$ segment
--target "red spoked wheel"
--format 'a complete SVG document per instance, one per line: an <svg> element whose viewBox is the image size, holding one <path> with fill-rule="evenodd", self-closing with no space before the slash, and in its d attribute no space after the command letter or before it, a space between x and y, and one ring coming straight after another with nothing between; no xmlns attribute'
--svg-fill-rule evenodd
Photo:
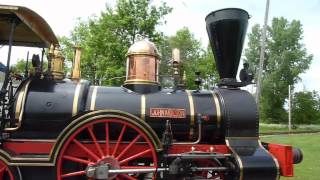
<svg viewBox="0 0 320 180"><path fill-rule="evenodd" d="M14 176L12 172L7 164L1 160L0 161L0 180L14 180Z"/></svg>
<svg viewBox="0 0 320 180"><path fill-rule="evenodd" d="M142 171L145 169L157 169L157 158L156 151L153 144L144 131L132 123L121 119L101 119L99 120L95 120L81 126L72 134L64 144L59 154L57 165L57 180L88 179L115 179L117 180L128 179L132 180L147 177L155 178L155 171L146 173ZM131 171L126 173L106 173L106 171L111 172L111 170L120 170Z"/></svg>
<svg viewBox="0 0 320 180"><path fill-rule="evenodd" d="M224 173L220 172L216 172L208 170L205 170L198 173L197 176L200 176L201 178L217 180L223 180L224 178ZM196 165L202 167L217 167L221 166L218 161L211 160L207 159L203 159L201 160L197 160Z"/></svg>

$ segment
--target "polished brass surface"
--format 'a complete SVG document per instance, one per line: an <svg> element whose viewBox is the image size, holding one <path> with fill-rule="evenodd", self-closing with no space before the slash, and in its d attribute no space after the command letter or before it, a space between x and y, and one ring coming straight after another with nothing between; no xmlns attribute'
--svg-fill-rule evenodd
<svg viewBox="0 0 320 180"><path fill-rule="evenodd" d="M190 139L193 139L194 135L194 127L193 127L195 123L195 109L193 99L191 92L192 91L186 91L188 96L189 105L190 109L190 128L189 135Z"/></svg>
<svg viewBox="0 0 320 180"><path fill-rule="evenodd" d="M146 111L146 96L145 95L141 95L141 119L145 121Z"/></svg>
<svg viewBox="0 0 320 180"><path fill-rule="evenodd" d="M75 52L75 56L73 62L73 66L72 70L71 79L75 80L79 80L81 77L80 61L82 48L78 46L76 46L75 48L74 46Z"/></svg>
<svg viewBox="0 0 320 180"><path fill-rule="evenodd" d="M92 96L91 97L90 110L95 110L96 101L97 95L98 86L94 86L93 89Z"/></svg>
<svg viewBox="0 0 320 180"><path fill-rule="evenodd" d="M217 123L217 127L220 128L221 126L221 109L218 97L216 93L214 92L212 92L213 97L215 106L216 108Z"/></svg>
<svg viewBox="0 0 320 180"><path fill-rule="evenodd" d="M81 85L80 81L79 83L77 83L75 90L73 102L72 115L73 116L77 115L78 111L78 105L80 93Z"/></svg>
<svg viewBox="0 0 320 180"><path fill-rule="evenodd" d="M31 81L28 81L25 85L23 89L24 90L20 90L23 92L22 95L20 93L22 92L19 93L18 100L16 105L17 107L16 106L16 111L19 111L15 113L15 116L18 120L17 124L16 122L16 127L13 127L5 128L4 131L15 131L19 129L21 127L25 104L28 90L29 89L29 85ZM21 95L22 97L19 102L19 97Z"/></svg>
<svg viewBox="0 0 320 180"><path fill-rule="evenodd" d="M146 40L142 40L135 43L130 47L127 53L127 68L126 79L125 84L147 84L144 82L150 82L154 84L159 84L159 79L158 75L159 69L159 54L157 49L155 45L151 42Z"/></svg>
<svg viewBox="0 0 320 180"><path fill-rule="evenodd" d="M17 101L16 102L15 117L16 120L19 119L19 116L21 112L22 104L22 102L23 96L25 92L24 88L25 90L25 84L24 86L20 91L18 95Z"/></svg>
<svg viewBox="0 0 320 180"><path fill-rule="evenodd" d="M180 60L180 50L178 48L174 48L172 51L172 58L174 62L178 62L179 64Z"/></svg>
<svg viewBox="0 0 320 180"><path fill-rule="evenodd" d="M144 80L140 79L136 79L134 80L129 80L124 83L125 84L147 84L156 85L160 85L160 83L159 82Z"/></svg>
<svg viewBox="0 0 320 180"><path fill-rule="evenodd" d="M65 58L64 58L60 49L59 46L55 46L55 48L53 52L53 55L51 61L51 65L53 78L57 80L61 80L64 79L65 76L64 71L64 62Z"/></svg>
<svg viewBox="0 0 320 180"><path fill-rule="evenodd" d="M155 56L159 57L159 53L155 45L151 42L146 40L142 40L135 43L130 47L127 53L127 56L136 55L144 55Z"/></svg>

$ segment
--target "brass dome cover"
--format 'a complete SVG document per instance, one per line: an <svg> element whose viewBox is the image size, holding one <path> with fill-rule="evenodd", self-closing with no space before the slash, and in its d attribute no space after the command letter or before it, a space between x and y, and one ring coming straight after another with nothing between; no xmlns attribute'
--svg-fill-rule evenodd
<svg viewBox="0 0 320 180"><path fill-rule="evenodd" d="M135 42L129 49L127 53L127 56L134 55L146 55L159 57L159 53L157 48L156 48L155 44L149 41L145 40L140 40L142 41Z"/></svg>

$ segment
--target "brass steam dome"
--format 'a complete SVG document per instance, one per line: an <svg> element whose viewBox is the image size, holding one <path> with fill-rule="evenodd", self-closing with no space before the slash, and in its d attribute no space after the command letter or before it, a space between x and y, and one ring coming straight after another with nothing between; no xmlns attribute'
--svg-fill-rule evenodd
<svg viewBox="0 0 320 180"><path fill-rule="evenodd" d="M158 50L154 44L154 43L151 42L146 40L142 40L133 44L129 49L127 53L127 56L136 55L147 55L152 56L159 57L159 53Z"/></svg>
<svg viewBox="0 0 320 180"><path fill-rule="evenodd" d="M141 89L150 89L151 86L155 86L158 90L160 85L158 76L159 68L159 53L155 45L151 42L147 40L142 40L133 44L129 49L127 53L127 66L125 86L126 87L133 90L138 88ZM148 92L146 91L142 91L138 90L141 92Z"/></svg>

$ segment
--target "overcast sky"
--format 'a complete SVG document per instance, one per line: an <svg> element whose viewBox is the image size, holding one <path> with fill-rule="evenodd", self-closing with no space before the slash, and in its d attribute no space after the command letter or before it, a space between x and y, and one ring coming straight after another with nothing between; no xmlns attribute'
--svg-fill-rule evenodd
<svg viewBox="0 0 320 180"><path fill-rule="evenodd" d="M204 17L212 11L223 8L235 7L245 9L252 16L249 22L248 33L251 29L251 26L257 23L263 24L266 0L166 0L167 4L173 8L173 12L166 17L167 24L158 28L168 35L172 35L178 30L185 26L189 28L194 33L196 38L200 39L205 47L208 43L206 31ZM304 85L307 90L320 90L320 52L319 48L320 36L320 0L310 0L306 1L298 0L270 0L269 20L267 24L270 24L273 17L278 17L282 16L290 20L296 19L301 21L304 30L303 41L309 54L313 54L314 58L310 68L306 73L302 75L302 83L298 84L296 90L302 90ZM0 0L0 4L4 4L25 6L33 10L43 17L50 25L55 33L60 36L69 34L79 17L84 18L94 15L98 15L104 10L106 2L114 6L116 0L56 0L52 1L38 0ZM3 62L3 58L7 48L1 48L0 51L1 62ZM21 55L14 54L13 61L19 58L25 58L25 54ZM156 0L152 1L156 4L161 1ZM14 52L21 52L17 48Z"/></svg>

